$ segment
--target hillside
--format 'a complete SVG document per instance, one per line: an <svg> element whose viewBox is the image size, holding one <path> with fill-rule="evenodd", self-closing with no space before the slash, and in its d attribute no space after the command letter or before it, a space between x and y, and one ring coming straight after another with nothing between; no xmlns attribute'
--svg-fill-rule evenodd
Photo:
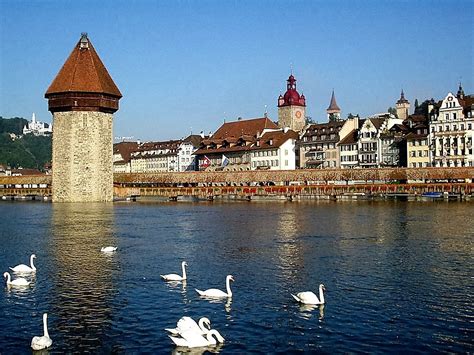
<svg viewBox="0 0 474 355"><path fill-rule="evenodd" d="M23 131L23 127L28 124L28 120L21 118L17 117L13 118L4 118L0 115L0 134L3 133L13 133L17 135L21 135Z"/></svg>
<svg viewBox="0 0 474 355"><path fill-rule="evenodd" d="M31 134L25 135L20 138L12 139L9 133L13 133L17 135L21 134L23 127L28 121L22 118L17 118L7 119L0 117L0 165L4 165L13 168L23 167L24 168L35 168L43 171L44 164L50 162L52 158L52 140L51 136L35 136Z"/></svg>

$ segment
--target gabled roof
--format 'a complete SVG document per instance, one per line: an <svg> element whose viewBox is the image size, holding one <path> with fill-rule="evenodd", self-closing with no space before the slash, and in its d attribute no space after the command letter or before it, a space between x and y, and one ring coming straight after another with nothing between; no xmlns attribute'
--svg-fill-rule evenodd
<svg viewBox="0 0 474 355"><path fill-rule="evenodd" d="M107 94L119 98L123 96L115 84L104 65L97 54L92 44L85 33L82 37L72 51L68 58L47 90L45 94L46 99L51 94L75 92L84 93L92 93Z"/></svg>
<svg viewBox="0 0 474 355"><path fill-rule="evenodd" d="M256 137L257 133L261 133L265 128L276 129L279 127L276 124L266 117L262 117L264 118L259 118L229 122L224 123L213 135L210 139L224 139L228 137L232 137L251 136Z"/></svg>
<svg viewBox="0 0 474 355"><path fill-rule="evenodd" d="M199 146L201 142L204 138L200 135L189 135L189 136L183 139L183 143L188 143L188 142L195 148L199 147Z"/></svg>
<svg viewBox="0 0 474 355"><path fill-rule="evenodd" d="M349 144L353 144L357 143L357 141L358 135L357 130L353 130L343 138L338 144L339 145Z"/></svg>
<svg viewBox="0 0 474 355"><path fill-rule="evenodd" d="M380 129L380 128L385 121L387 119L383 118L370 118L370 120L377 130Z"/></svg>
<svg viewBox="0 0 474 355"><path fill-rule="evenodd" d="M138 143L136 142L121 142L113 145L113 153L116 154L120 154L125 162L126 162L130 161L130 157L132 152L135 152L138 148Z"/></svg>
<svg viewBox="0 0 474 355"><path fill-rule="evenodd" d="M279 130L277 131L273 131L267 132L262 135L258 141L260 145L253 145L252 150L268 149L281 147L280 146L283 144L289 139L293 139L297 140L299 137L298 133L292 130L289 130L285 133L284 130Z"/></svg>
<svg viewBox="0 0 474 355"><path fill-rule="evenodd" d="M342 128L346 120L342 120L340 121L331 121L324 123L315 123L308 126L303 135L303 137L311 137L316 136L316 140L321 140L321 135L325 135L326 137L323 141L333 141L337 142L339 139L338 133ZM330 134L335 134L335 138L331 140L330 137L329 139Z"/></svg>

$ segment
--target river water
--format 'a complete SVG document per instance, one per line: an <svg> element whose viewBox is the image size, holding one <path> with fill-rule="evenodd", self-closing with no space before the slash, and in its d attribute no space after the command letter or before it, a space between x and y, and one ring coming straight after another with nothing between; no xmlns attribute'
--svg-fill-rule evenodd
<svg viewBox="0 0 474 355"><path fill-rule="evenodd" d="M3 283L0 296L0 353L30 353L31 337L42 334L42 313L47 312L49 333L54 342L50 353L78 352L101 353L179 353L163 329L175 326L180 317L187 315L196 319L206 316L226 340L222 346L210 350L223 353L270 353L291 351L396 353L474 352L474 228L472 203L452 202L387 202L383 201L337 202L320 202L142 203L88 204L56 204L37 202L0 202L0 272L20 263L28 264L30 254L35 253L37 272L28 288L8 288ZM291 297L291 293L309 290L316 292L321 282L327 289L325 307L300 307ZM228 274L234 275L232 299L211 302L198 296L195 289L219 288L225 290L225 279ZM167 284L160 279L160 274L180 273L183 259L188 263L186 284ZM100 247L117 245L117 252L109 256L101 254Z"/></svg>

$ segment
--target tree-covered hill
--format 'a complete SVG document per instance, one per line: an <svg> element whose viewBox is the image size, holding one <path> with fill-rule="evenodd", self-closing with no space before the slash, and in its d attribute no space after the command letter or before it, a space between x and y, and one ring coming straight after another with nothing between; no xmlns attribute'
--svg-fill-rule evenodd
<svg viewBox="0 0 474 355"><path fill-rule="evenodd" d="M0 133L13 133L17 135L21 135L23 131L23 127L28 124L28 120L27 120L23 118L16 117L12 118L4 118L0 115Z"/></svg>
<svg viewBox="0 0 474 355"><path fill-rule="evenodd" d="M24 168L35 168L43 171L45 163L51 162L52 156L52 140L51 136L36 136L32 134L24 135L20 137L12 138L9 133L20 135L24 126L28 121L22 118L5 119L0 116L0 165L4 165L13 168L23 167Z"/></svg>

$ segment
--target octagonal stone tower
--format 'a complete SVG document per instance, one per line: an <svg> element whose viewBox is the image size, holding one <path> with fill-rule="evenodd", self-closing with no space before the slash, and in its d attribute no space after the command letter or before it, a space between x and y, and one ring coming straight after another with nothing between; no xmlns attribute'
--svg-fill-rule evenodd
<svg viewBox="0 0 474 355"><path fill-rule="evenodd" d="M113 200L113 113L118 110L119 101L122 96L96 52L86 33L82 33L81 38L46 92L44 97L48 99L49 110L53 115L52 193L54 202L107 202Z"/></svg>

